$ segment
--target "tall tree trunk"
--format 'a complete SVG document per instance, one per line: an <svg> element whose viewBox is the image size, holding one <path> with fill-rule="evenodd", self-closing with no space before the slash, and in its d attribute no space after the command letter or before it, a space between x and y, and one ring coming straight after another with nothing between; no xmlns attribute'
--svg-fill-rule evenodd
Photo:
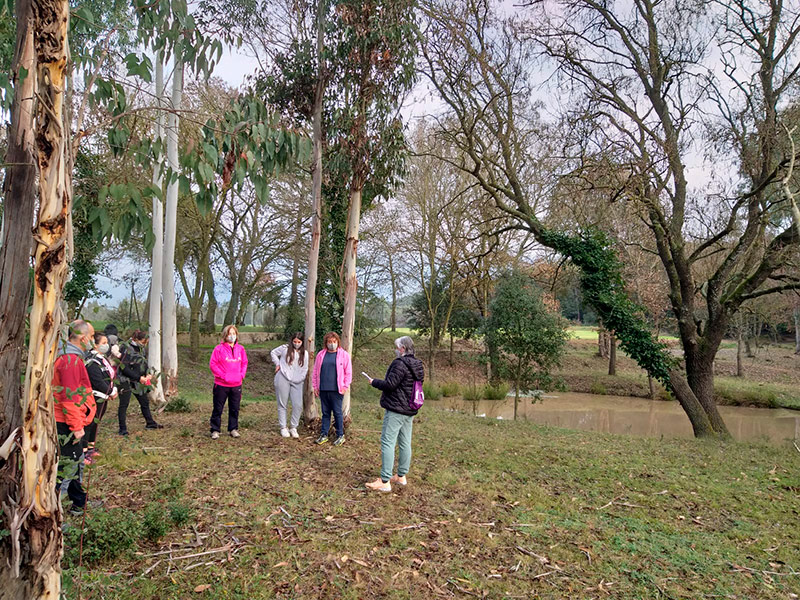
<svg viewBox="0 0 800 600"><path fill-rule="evenodd" d="M390 324L392 333L396 331L396 325L397 321L396 317L398 285L397 284L397 276L394 270L394 262L390 252L390 254L388 258L391 287L391 305Z"/></svg>
<svg viewBox="0 0 800 600"><path fill-rule="evenodd" d="M159 195L153 195L152 221L154 240L151 262L151 279L148 310L149 332L148 355L148 366L158 373L162 371L162 303L163 265L163 249L164 245L163 236L163 205ZM163 55L159 52L156 57L155 76L157 116L155 124L157 140L163 140L165 133L165 125L166 117L164 110L166 103L164 95ZM158 160L153 168L152 180L153 186L163 194L163 160ZM156 399L159 403L165 404L164 391L162 377L157 377L154 392Z"/></svg>
<svg viewBox="0 0 800 600"><path fill-rule="evenodd" d="M35 160L34 104L35 86L34 18L31 0L17 0L15 7L17 21L16 44L13 67L15 81L6 159L7 164L4 185L2 243L0 250L0 447L10 438L20 439L20 428L22 424L21 383L21 358L25 341L25 327L31 284L29 268L33 239L31 232L35 206L36 165ZM19 475L20 459L17 444L9 448L10 455L0 456L0 530L10 531L15 510L13 503L19 500ZM7 590L11 598L27 598L33 582L15 579L15 573L4 559L0 564L0 589ZM4 536L0 542L0 554L10 557L12 544L10 536ZM24 79L19 76L20 70L29 73Z"/></svg>
<svg viewBox="0 0 800 600"><path fill-rule="evenodd" d="M215 292L215 284L213 274L209 265L204 272L204 284L207 300L207 310L205 320L205 330L212 333L215 332L216 319L217 303Z"/></svg>
<svg viewBox="0 0 800 600"><path fill-rule="evenodd" d="M609 348L609 352L608 375L612 376L616 376L616 352L617 348L616 337L612 333L608 334Z"/></svg>
<svg viewBox="0 0 800 600"><path fill-rule="evenodd" d="M300 279L299 275L302 258L301 246L299 242L302 234L302 220L303 212L298 205L294 234L294 251L289 301L287 306L286 329L287 336L293 334L296 330L297 324L299 320L299 289Z"/></svg>
<svg viewBox="0 0 800 600"><path fill-rule="evenodd" d="M232 287L231 294L223 321L223 325L235 324L238 312L239 303L241 294L238 282L234 280L231 281Z"/></svg>
<svg viewBox="0 0 800 600"><path fill-rule="evenodd" d="M433 326L431 329L431 333L428 340L428 351L429 355L428 366L428 380L432 382L435 380L436 374L436 347L437 345L434 339L433 330Z"/></svg>
<svg viewBox="0 0 800 600"><path fill-rule="evenodd" d="M692 426L695 437L711 437L716 435L710 419L700 402L683 376L678 370L670 372L670 381L673 393L675 397L681 405L688 417Z"/></svg>
<svg viewBox="0 0 800 600"><path fill-rule="evenodd" d="M697 354L689 352L686 356L686 379L692 391L706 413L715 432L724 436L728 435L728 431L715 403L713 383L714 382L713 361L715 353Z"/></svg>
<svg viewBox="0 0 800 600"><path fill-rule="evenodd" d="M64 96L69 58L68 46L69 4L63 1L35 4L34 39L37 62L29 77L36 77L36 142L38 165L39 212L34 234L36 242L34 257L34 294L30 317L30 339L23 397L23 424L21 440L22 467L20 492L10 527L12 550L7 562L3 560L2 587L5 598L58 598L61 590L61 573L60 560L62 552L61 509L59 499L55 492L58 447L51 384L60 326L60 301L68 270L71 225L72 187L67 127L64 115ZM9 564L12 580L5 581Z"/></svg>
<svg viewBox="0 0 800 600"><path fill-rule="evenodd" d="M449 365L452 367L454 364L454 335L451 333L449 337Z"/></svg>
<svg viewBox="0 0 800 600"><path fill-rule="evenodd" d="M177 218L178 192L178 180L172 177L167 188L166 202L162 289L163 306L162 315L162 332L163 338L162 363L166 387L165 394L169 400L178 394L177 311L174 277L174 266ZM167 160L172 173L177 174L180 168L178 160L179 112L182 106L183 80L183 59L177 51L174 56L174 68L172 86L171 111L168 117L167 134Z"/></svg>
<svg viewBox="0 0 800 600"><path fill-rule="evenodd" d="M357 286L356 269L361 207L361 189L353 188L350 193L344 262L344 286L345 290L343 324L342 329L342 347L352 354L353 350L355 317L357 298ZM351 396L349 388L344 395L342 410L346 424L350 421Z"/></svg>
<svg viewBox="0 0 800 600"><path fill-rule="evenodd" d="M795 354L800 355L800 306L795 306L793 310L794 323L795 329L795 341L796 345L795 350Z"/></svg>
<svg viewBox="0 0 800 600"><path fill-rule="evenodd" d="M313 114L313 125L312 208L311 235L305 293L305 340L310 362L305 384L303 403L303 419L307 428L314 427L319 419L312 387L312 370L316 347L315 342L316 318L316 295L321 235L322 159L322 106L325 87L323 58L324 22L323 0L317 0L316 26L317 30L316 51L318 69Z"/></svg>
<svg viewBox="0 0 800 600"><path fill-rule="evenodd" d="M741 323L741 318L739 318L739 323L737 326L737 344L736 367L736 377L743 377L743 363L742 359L743 343L743 339Z"/></svg>

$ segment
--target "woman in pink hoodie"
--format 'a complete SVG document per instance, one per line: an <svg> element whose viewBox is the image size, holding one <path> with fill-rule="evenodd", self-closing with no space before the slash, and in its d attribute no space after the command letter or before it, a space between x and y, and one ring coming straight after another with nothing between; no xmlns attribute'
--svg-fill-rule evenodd
<svg viewBox="0 0 800 600"><path fill-rule="evenodd" d="M233 325L229 325L223 328L221 343L213 350L209 365L214 376L213 397L213 409L210 421L211 439L219 439L222 412L227 400L228 403L228 433L235 438L241 437L238 431L238 417L242 391L242 383L247 371L248 359L244 348L238 342L238 329Z"/></svg>
<svg viewBox="0 0 800 600"><path fill-rule="evenodd" d="M334 416L337 433L337 438L332 445L339 446L345 442L342 409L343 395L350 387L352 380L352 365L349 353L340 347L340 338L336 333L331 332L324 335L323 342L324 348L316 355L314 367L312 374L312 383L314 394L320 398L322 413L322 428L320 436L315 443L322 444L328 441L328 432L330 428L331 412Z"/></svg>

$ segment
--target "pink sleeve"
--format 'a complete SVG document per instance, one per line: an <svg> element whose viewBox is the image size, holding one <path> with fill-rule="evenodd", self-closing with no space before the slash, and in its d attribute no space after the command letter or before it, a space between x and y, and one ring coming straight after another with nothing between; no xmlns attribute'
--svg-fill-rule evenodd
<svg viewBox="0 0 800 600"><path fill-rule="evenodd" d="M219 364L219 345L213 351L209 362L209 366L212 373L215 377L222 377L223 372Z"/></svg>
<svg viewBox="0 0 800 600"><path fill-rule="evenodd" d="M343 368L344 380L344 385L345 389L350 388L352 381L352 361L350 355L346 350L345 353L344 370Z"/></svg>
<svg viewBox="0 0 800 600"><path fill-rule="evenodd" d="M324 351L324 350L317 353L315 357L315 362L312 373L312 387L315 391L319 389L319 384L320 362L320 357Z"/></svg>
<svg viewBox="0 0 800 600"><path fill-rule="evenodd" d="M242 351L241 372L241 376L244 380L246 374L248 365L248 361L247 354L243 346L240 346Z"/></svg>

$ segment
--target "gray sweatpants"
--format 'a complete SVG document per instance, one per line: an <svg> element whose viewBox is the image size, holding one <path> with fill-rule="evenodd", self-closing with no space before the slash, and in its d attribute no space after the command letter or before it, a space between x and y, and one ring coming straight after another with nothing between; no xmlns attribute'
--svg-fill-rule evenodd
<svg viewBox="0 0 800 600"><path fill-rule="evenodd" d="M274 382L278 411L278 420L281 428L287 428L287 409L289 400L291 399L292 408L291 423L290 428L297 428L299 424L303 407L303 392L304 382L292 383L280 371L275 375Z"/></svg>

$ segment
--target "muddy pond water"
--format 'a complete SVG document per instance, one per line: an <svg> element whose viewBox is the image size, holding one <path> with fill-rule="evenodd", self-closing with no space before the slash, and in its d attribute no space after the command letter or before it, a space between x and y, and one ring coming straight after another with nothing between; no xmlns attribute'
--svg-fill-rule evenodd
<svg viewBox="0 0 800 600"><path fill-rule="evenodd" d="M542 424L565 428L653 437L693 437L691 425L679 404L673 401L652 401L634 397L604 396L580 393L548 393L541 402L533 403L531 398L519 398L518 418ZM734 439L742 441L760 441L782 444L800 440L800 412L786 409L773 409L721 406L720 411ZM503 400L494 401L484 400L474 402L456 398L445 398L428 404L489 419L514 419L514 397L510 396Z"/></svg>

